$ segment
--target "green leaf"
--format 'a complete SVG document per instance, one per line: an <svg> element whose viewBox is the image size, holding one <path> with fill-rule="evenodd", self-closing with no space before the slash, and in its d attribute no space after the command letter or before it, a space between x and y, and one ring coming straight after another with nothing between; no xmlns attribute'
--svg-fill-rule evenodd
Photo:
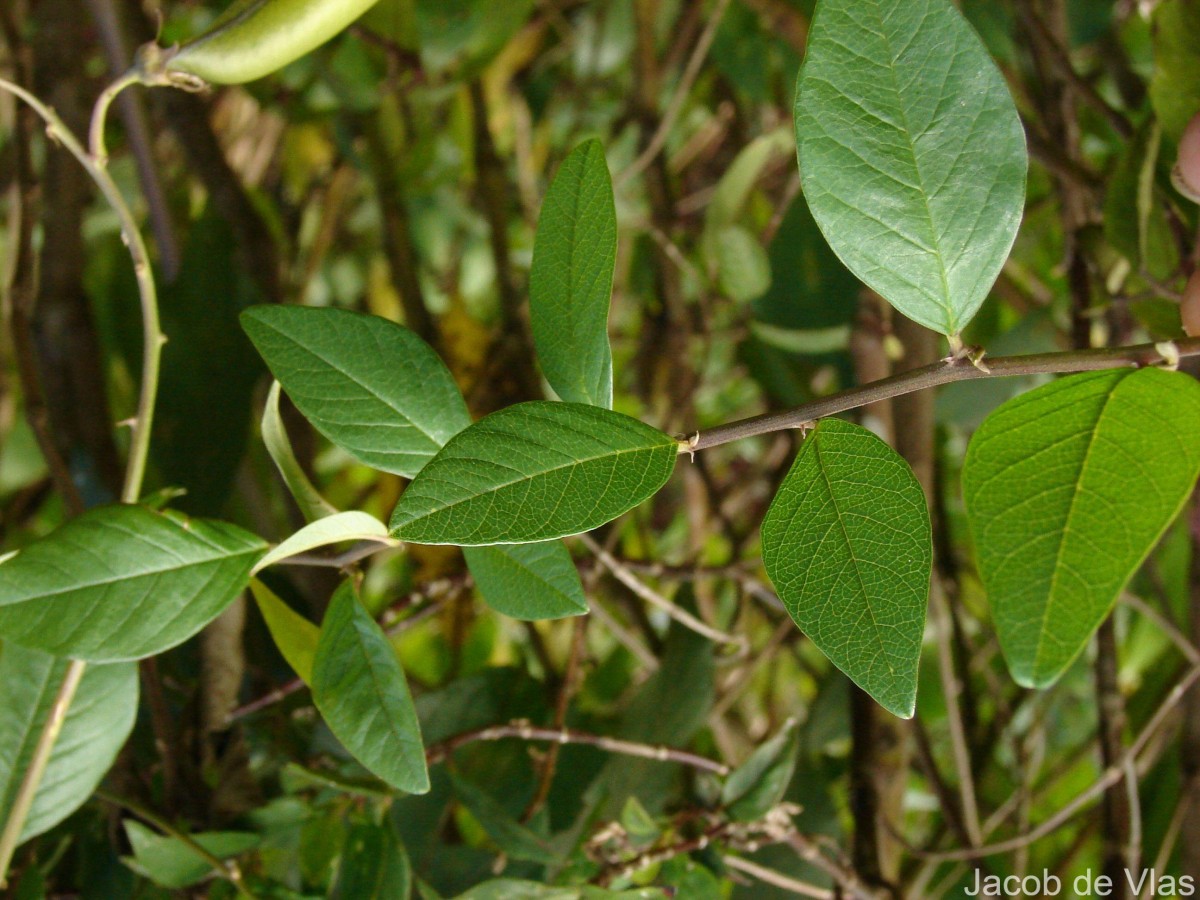
<svg viewBox="0 0 1200 900"><path fill-rule="evenodd" d="M613 191L602 145L594 139L579 145L562 164L545 197L536 232L529 286L532 333L542 371L553 390L565 401L612 408L612 357L607 328L617 246L617 227Z"/></svg>
<svg viewBox="0 0 1200 900"><path fill-rule="evenodd" d="M87 800L109 769L133 727L138 705L137 667L129 662L86 667L21 833L22 841L47 831L68 816ZM0 810L10 809L69 662L7 641L0 644L0 741Z"/></svg>
<svg viewBox="0 0 1200 900"><path fill-rule="evenodd" d="M742 821L753 821L761 818L783 800L795 769L799 743L799 732L795 719L790 719L776 735L755 749L748 759L730 774L722 789L721 802L732 818Z"/></svg>
<svg viewBox="0 0 1200 900"><path fill-rule="evenodd" d="M405 491L393 513L390 526L395 537L415 543L475 545L536 542L583 532L612 520L654 494L665 483L673 470L678 444L668 435L622 414L582 404L542 402L520 403L489 415L450 440Z"/></svg>
<svg viewBox="0 0 1200 900"><path fill-rule="evenodd" d="M973 437L964 463L963 492L980 568L1003 652L1015 680L1025 686L1042 687L1053 683L1075 658L1114 605L1119 593L1184 503L1200 472L1200 385L1186 375L1151 368L1081 374L1050 383L1007 402L990 415Z"/></svg>
<svg viewBox="0 0 1200 900"><path fill-rule="evenodd" d="M100 662L136 659L157 654L186 640L222 612L246 586L250 570L267 545L258 537L224 522L157 513L136 505L112 505L92 509L28 546L0 566L0 637L56 655Z"/></svg>
<svg viewBox="0 0 1200 900"><path fill-rule="evenodd" d="M839 419L824 419L806 439L761 524L764 566L794 621L827 657L887 710L906 719L915 711L918 667L928 596L932 556L931 529L924 493L904 459L868 430Z"/></svg>
<svg viewBox="0 0 1200 900"><path fill-rule="evenodd" d="M368 513L357 511L348 511L331 515L312 522L283 541L260 559L253 569L251 574L256 574L269 566L313 549L344 541L369 540L387 544L395 543L388 535L387 527Z"/></svg>
<svg viewBox="0 0 1200 900"><path fill-rule="evenodd" d="M1200 8L1191 0L1162 0L1155 8L1153 16L1153 45L1154 71L1149 90L1150 99L1165 135L1175 142L1180 138L1188 122L1200 109L1200 50L1194 38L1200 29Z"/></svg>
<svg viewBox="0 0 1200 900"><path fill-rule="evenodd" d="M761 296L770 288L772 277L768 255L756 236L743 226L731 225L716 231L711 245L714 249L719 283L722 291L731 299L739 302L748 302Z"/></svg>
<svg viewBox="0 0 1200 900"><path fill-rule="evenodd" d="M464 547L464 555L479 592L487 604L497 611L514 618L526 620L551 619L588 613L588 606L578 572L568 550L559 540L529 544Z"/></svg>
<svg viewBox="0 0 1200 900"><path fill-rule="evenodd" d="M296 458L279 410L281 387L279 381L273 381L267 397L261 422L261 434L264 444L288 490L307 521L311 522L336 513L337 509L324 499L311 482Z"/></svg>
<svg viewBox="0 0 1200 900"><path fill-rule="evenodd" d="M949 0L820 0L809 36L807 54L798 82L795 116L799 161L806 197L821 230L846 266L906 316L945 335L955 335L965 327L985 299L1013 243L1023 210L1027 161L1023 130L1007 87L981 42Z"/></svg>
<svg viewBox="0 0 1200 900"><path fill-rule="evenodd" d="M350 830L342 849L337 879L329 895L336 900L359 900L363 898L388 898L392 900L407 900L411 894L412 880L411 865L403 847L390 828L372 825L355 825Z"/></svg>
<svg viewBox="0 0 1200 900"><path fill-rule="evenodd" d="M404 673L386 636L360 603L349 581L334 594L321 629L313 670L312 693L317 707L333 734L360 763L387 783L401 791L419 794L430 789L420 728Z"/></svg>
<svg viewBox="0 0 1200 900"><path fill-rule="evenodd" d="M472 814L488 835L505 854L514 859L525 860L551 865L558 863L560 858L543 838L511 817L500 803L487 793L468 781L451 773L451 780L455 794L460 801Z"/></svg>
<svg viewBox="0 0 1200 900"><path fill-rule="evenodd" d="M123 822L134 856L121 858L131 869L162 887L178 890L194 884L214 873L213 865L188 844L175 837L157 834L135 820L127 819ZM210 832L189 835L189 838L213 856L223 859L233 857L252 849L260 843L259 835L247 832Z"/></svg>
<svg viewBox="0 0 1200 900"><path fill-rule="evenodd" d="M311 686L313 669L320 631L317 626L295 611L258 579L252 579L250 585L254 597L274 642L286 661L305 684Z"/></svg>
<svg viewBox="0 0 1200 900"><path fill-rule="evenodd" d="M241 314L242 325L295 405L322 434L367 465L412 478L450 437L470 423L470 418L451 375L431 348L412 332L389 320L339 309L286 306L258 306Z"/></svg>

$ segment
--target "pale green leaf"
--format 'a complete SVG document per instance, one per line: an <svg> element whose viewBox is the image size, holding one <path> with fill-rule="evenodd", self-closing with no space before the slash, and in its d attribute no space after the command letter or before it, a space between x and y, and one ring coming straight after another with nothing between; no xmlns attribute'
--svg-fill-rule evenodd
<svg viewBox="0 0 1200 900"><path fill-rule="evenodd" d="M283 657L303 682L311 687L313 667L320 632L316 625L295 611L258 579L252 579L250 583L251 590L272 638Z"/></svg>
<svg viewBox="0 0 1200 900"><path fill-rule="evenodd" d="M794 152L794 138L785 125L756 138L743 148L717 183L711 200L705 209L705 233L714 233L737 222L743 211L757 182L769 164Z"/></svg>
<svg viewBox="0 0 1200 900"><path fill-rule="evenodd" d="M419 723L404 673L386 636L359 601L349 581L334 594L321 629L313 671L312 692L317 707L333 734L360 763L395 789L418 795L430 789Z"/></svg>
<svg viewBox="0 0 1200 900"><path fill-rule="evenodd" d="M21 841L42 834L66 818L88 799L114 761L134 725L138 703L137 667L130 662L87 666L79 684L23 828ZM5 641L0 644L0 790L0 810L10 809L67 668L67 661Z"/></svg>
<svg viewBox="0 0 1200 900"><path fill-rule="evenodd" d="M137 659L159 653L186 640L222 612L246 586L250 570L267 545L261 539L228 523L156 513L136 505L112 505L92 509L28 546L0 566L0 637L56 655L98 662Z"/></svg>
<svg viewBox="0 0 1200 900"><path fill-rule="evenodd" d="M575 403L531 402L514 405L487 416L450 440L404 492L391 518L392 535L416 543L475 545L534 542L580 533L610 521L655 493L671 475L679 446L675 439L643 423L613 411Z"/></svg>
<svg viewBox="0 0 1200 900"><path fill-rule="evenodd" d="M361 511L346 511L318 519L305 526L268 552L254 567L251 574L256 574L269 566L310 550L345 541L370 540L385 544L395 544L388 534L387 527L369 514Z"/></svg>
<svg viewBox="0 0 1200 900"><path fill-rule="evenodd" d="M980 569L1003 652L1014 678L1022 685L1040 687L1053 683L1071 663L1112 608L1120 592L1189 496L1200 469L1200 386L1190 376L1151 368L1081 374L1053 382L1008 401L987 418L972 439L964 464L963 491Z"/></svg>
<svg viewBox="0 0 1200 900"><path fill-rule="evenodd" d="M410 330L384 319L339 309L286 306L259 306L242 313L243 327L295 405L322 434L367 465L412 478L449 438L470 423L468 412L449 371L429 346Z"/></svg>
<svg viewBox="0 0 1200 900"><path fill-rule="evenodd" d="M261 422L261 435L265 446L287 488L307 521L314 521L337 512L336 508L323 498L311 482L296 458L280 414L279 405L281 387L279 381L273 381L267 397Z"/></svg>
<svg viewBox="0 0 1200 900"><path fill-rule="evenodd" d="M607 331L607 324L616 254L617 226L612 186L601 143L591 139L575 149L562 164L545 197L536 233L530 277L530 311L532 332L542 372L551 386L562 400L612 408L612 357Z"/></svg>
<svg viewBox="0 0 1200 900"><path fill-rule="evenodd" d="M866 429L839 419L824 419L806 439L762 523L762 553L766 570L794 621L828 658L885 708L900 717L911 717L915 708L918 666L928 597L932 556L931 527L924 494L909 466L895 451Z"/></svg>
<svg viewBox="0 0 1200 900"><path fill-rule="evenodd" d="M806 199L829 244L850 270L910 319L949 336L961 332L984 301L1012 246L1023 210L1027 159L1022 126L1003 79L979 39L949 0L820 0L810 33L805 61L798 83L795 116L799 160Z"/></svg>
<svg viewBox="0 0 1200 900"><path fill-rule="evenodd" d="M731 299L740 302L748 302L761 296L770 288L772 275L767 252L754 234L741 225L730 225L716 232L710 245L714 251L719 284L723 293Z"/></svg>
<svg viewBox="0 0 1200 900"><path fill-rule="evenodd" d="M588 613L588 606L579 575L569 552L560 540L527 544L464 547L464 556L476 585L485 602L497 611L514 618L526 620L551 619Z"/></svg>
<svg viewBox="0 0 1200 900"><path fill-rule="evenodd" d="M165 888L178 890L194 884L212 875L214 871L212 863L185 842L175 837L157 834L134 819L125 819L124 825L133 855L122 859L132 870ZM252 849L259 844L261 840L257 834L246 832L209 832L189 835L190 839L210 854L221 859L233 857Z"/></svg>

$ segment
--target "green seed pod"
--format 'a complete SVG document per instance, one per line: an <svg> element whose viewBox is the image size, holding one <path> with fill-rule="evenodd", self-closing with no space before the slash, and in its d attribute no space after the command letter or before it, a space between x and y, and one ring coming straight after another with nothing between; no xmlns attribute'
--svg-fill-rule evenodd
<svg viewBox="0 0 1200 900"><path fill-rule="evenodd" d="M276 71L332 38L375 4L378 0L237 0L207 31L175 50L165 52L164 67L166 73L181 73L219 84L236 84L254 80Z"/></svg>

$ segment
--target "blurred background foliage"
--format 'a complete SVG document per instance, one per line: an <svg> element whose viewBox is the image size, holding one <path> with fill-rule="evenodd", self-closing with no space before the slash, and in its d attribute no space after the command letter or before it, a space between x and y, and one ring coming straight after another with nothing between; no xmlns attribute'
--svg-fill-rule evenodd
<svg viewBox="0 0 1200 900"><path fill-rule="evenodd" d="M884 889L895 896L955 897L980 874L1099 871L1115 858L1200 877L1200 699L1187 700L1159 733L1134 788L1121 786L1047 834L968 864L935 853L1028 833L1090 787L1175 683L1187 660L1171 638L1200 633L1192 534L1185 516L1145 564L1101 649L1045 693L1019 690L1005 673L971 558L956 478L967 439L986 413L1033 379L966 384L861 410L862 421L897 444L933 499L938 562L917 718L902 724L873 707L797 632L764 578L757 544L760 519L796 448L791 434L751 440L699 454L656 499L593 536L613 554L611 566L571 540L594 613L581 619L523 624L487 610L476 597L457 548L411 547L365 561L364 600L389 631L412 684L434 767L428 796L392 796L354 765L315 716L311 698L276 650L254 605L240 602L189 645L143 664L140 720L99 798L21 851L15 896L259 896L582 897L583 884L690 898L764 898ZM796 169L790 109L813 3L797 0L384 0L345 34L271 78L199 97L163 91L123 97L110 140L113 174L138 207L154 245L167 343L149 486L191 513L224 516L276 541L303 524L257 436L266 372L236 322L250 303L296 303L359 309L407 324L445 357L475 416L543 393L528 337L526 286L540 199L560 161L585 138L601 139L615 180L620 239L611 321L617 409L679 434L803 401L944 355L933 336L893 316L838 263L806 210ZM1167 175L1183 125L1200 107L1200 8L1190 0L964 0L960 5L1001 67L1022 113L1032 156L1026 220L1012 258L966 338L995 355L1180 336L1178 296L1194 261L1195 209L1172 192ZM15 550L84 507L113 500L139 376L137 292L115 219L73 165L6 96L0 114L1 251L9 262L0 363L0 551ZM101 86L159 26L164 44L198 33L225 5L217 0L8 0L0 63L79 128ZM354 462L285 409L290 438L317 486L335 506L388 517L403 482ZM481 739L480 729L520 720L699 755L734 768L762 747L752 797L738 806L702 766L615 754L598 745ZM298 613L318 622L338 577L335 569L294 567L269 574L270 587ZM627 587L631 578L745 643L714 643L680 626ZM242 887L219 877L182 835L193 835L212 857L235 859Z"/></svg>

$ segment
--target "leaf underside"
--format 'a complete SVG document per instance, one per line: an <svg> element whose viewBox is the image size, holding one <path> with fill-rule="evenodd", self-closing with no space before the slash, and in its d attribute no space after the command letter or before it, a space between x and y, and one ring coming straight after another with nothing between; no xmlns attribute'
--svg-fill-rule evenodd
<svg viewBox="0 0 1200 900"><path fill-rule="evenodd" d="M806 199L829 244L850 270L907 317L946 335L956 335L968 323L986 297L1014 242L1023 209L1027 160L1022 124L1002 77L975 33L948 0L821 0L814 19L798 84L795 110L798 156Z"/></svg>

